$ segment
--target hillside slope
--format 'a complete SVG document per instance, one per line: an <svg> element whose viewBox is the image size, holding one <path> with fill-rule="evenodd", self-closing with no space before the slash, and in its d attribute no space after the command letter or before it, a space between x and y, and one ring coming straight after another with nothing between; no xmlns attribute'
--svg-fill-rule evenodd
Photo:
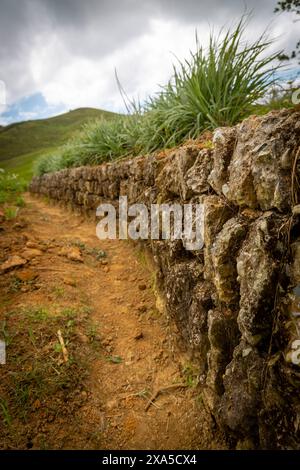
<svg viewBox="0 0 300 470"><path fill-rule="evenodd" d="M16 123L4 127L0 127L0 167L15 171L27 179L31 177L32 171L32 164L40 155L51 152L68 140L74 133L80 129L82 125L90 120L102 117L110 119L116 115L113 113L92 108L80 108L64 114L50 118Z"/></svg>

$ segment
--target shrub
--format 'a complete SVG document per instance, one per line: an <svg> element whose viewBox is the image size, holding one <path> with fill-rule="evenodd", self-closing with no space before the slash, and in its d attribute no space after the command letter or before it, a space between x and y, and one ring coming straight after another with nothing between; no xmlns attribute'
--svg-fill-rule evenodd
<svg viewBox="0 0 300 470"><path fill-rule="evenodd" d="M244 17L234 29L226 32L224 36L215 37L211 34L208 50L204 50L196 39L197 47L196 52L190 54L190 58L180 63L174 70L173 77L157 96L149 100L146 106L147 112L147 121L146 132L143 137L143 143L147 150L151 151L163 146L171 146L176 145L188 138L194 138L205 129L212 129L219 126L233 125L242 119L251 112L251 106L261 98L272 85L274 81L274 69L271 65L278 53L269 55L264 54L272 41L268 41L264 35L250 45L243 42L243 36L246 24Z"/></svg>
<svg viewBox="0 0 300 470"><path fill-rule="evenodd" d="M0 191L3 195L5 192L7 196L14 194L17 194L25 190L26 186L26 183L15 174L6 172L2 169L0 169Z"/></svg>

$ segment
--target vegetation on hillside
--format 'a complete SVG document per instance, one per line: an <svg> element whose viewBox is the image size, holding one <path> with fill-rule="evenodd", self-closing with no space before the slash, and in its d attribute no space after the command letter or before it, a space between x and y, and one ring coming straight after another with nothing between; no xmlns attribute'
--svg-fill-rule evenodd
<svg viewBox="0 0 300 470"><path fill-rule="evenodd" d="M57 147L61 146L71 138L76 132L80 130L83 124L98 118L109 119L113 118L116 114L92 108L81 108L52 118L23 122L12 124L5 127L0 127L0 167L16 172L24 178L28 180L32 175L32 163L42 155L47 155L54 152Z"/></svg>
<svg viewBox="0 0 300 470"><path fill-rule="evenodd" d="M226 125L233 125L251 113L253 107L270 89L274 83L274 62L278 54L268 54L267 50L272 42L263 35L249 45L243 38L247 20L243 17L236 27L216 37L211 34L208 50L204 50L196 39L196 53L191 53L189 58L175 66L173 75L167 85L161 88L160 92L147 100L143 106L131 102L129 106L130 114L110 121L101 120L85 126L81 133L51 155L41 159L36 170L39 175L66 167L100 163L115 158L151 152L161 148L171 147L179 144L186 139L196 137L204 130Z"/></svg>

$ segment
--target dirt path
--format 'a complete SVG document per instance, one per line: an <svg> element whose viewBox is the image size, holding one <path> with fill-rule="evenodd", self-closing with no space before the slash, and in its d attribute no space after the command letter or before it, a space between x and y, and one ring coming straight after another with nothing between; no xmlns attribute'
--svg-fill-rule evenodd
<svg viewBox="0 0 300 470"><path fill-rule="evenodd" d="M2 415L0 434L0 448L87 449L197 449L224 448L224 444L202 402L201 391L197 385L197 371L180 345L172 339L172 327L155 307L154 276L145 256L133 244L123 241L99 241L95 234L95 224L54 205L27 195L26 204L17 220L6 224L0 234L1 263L16 254L27 261L23 266L7 269L1 276L1 298L0 323L7 346L7 365L1 365L0 408ZM146 406L156 390L178 383L183 386L160 393L146 411ZM58 329L62 333L68 356L68 362L64 361L63 351L57 333Z"/></svg>

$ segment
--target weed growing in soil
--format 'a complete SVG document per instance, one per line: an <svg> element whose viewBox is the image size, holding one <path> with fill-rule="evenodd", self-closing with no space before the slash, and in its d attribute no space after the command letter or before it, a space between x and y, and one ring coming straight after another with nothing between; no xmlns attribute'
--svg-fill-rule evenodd
<svg viewBox="0 0 300 470"><path fill-rule="evenodd" d="M4 216L6 220L10 220L15 218L19 210L19 208L24 207L25 203L21 195L21 193L25 190L26 186L25 182L18 177L17 175L8 173L1 169L0 170L0 189L0 204L3 208Z"/></svg>

